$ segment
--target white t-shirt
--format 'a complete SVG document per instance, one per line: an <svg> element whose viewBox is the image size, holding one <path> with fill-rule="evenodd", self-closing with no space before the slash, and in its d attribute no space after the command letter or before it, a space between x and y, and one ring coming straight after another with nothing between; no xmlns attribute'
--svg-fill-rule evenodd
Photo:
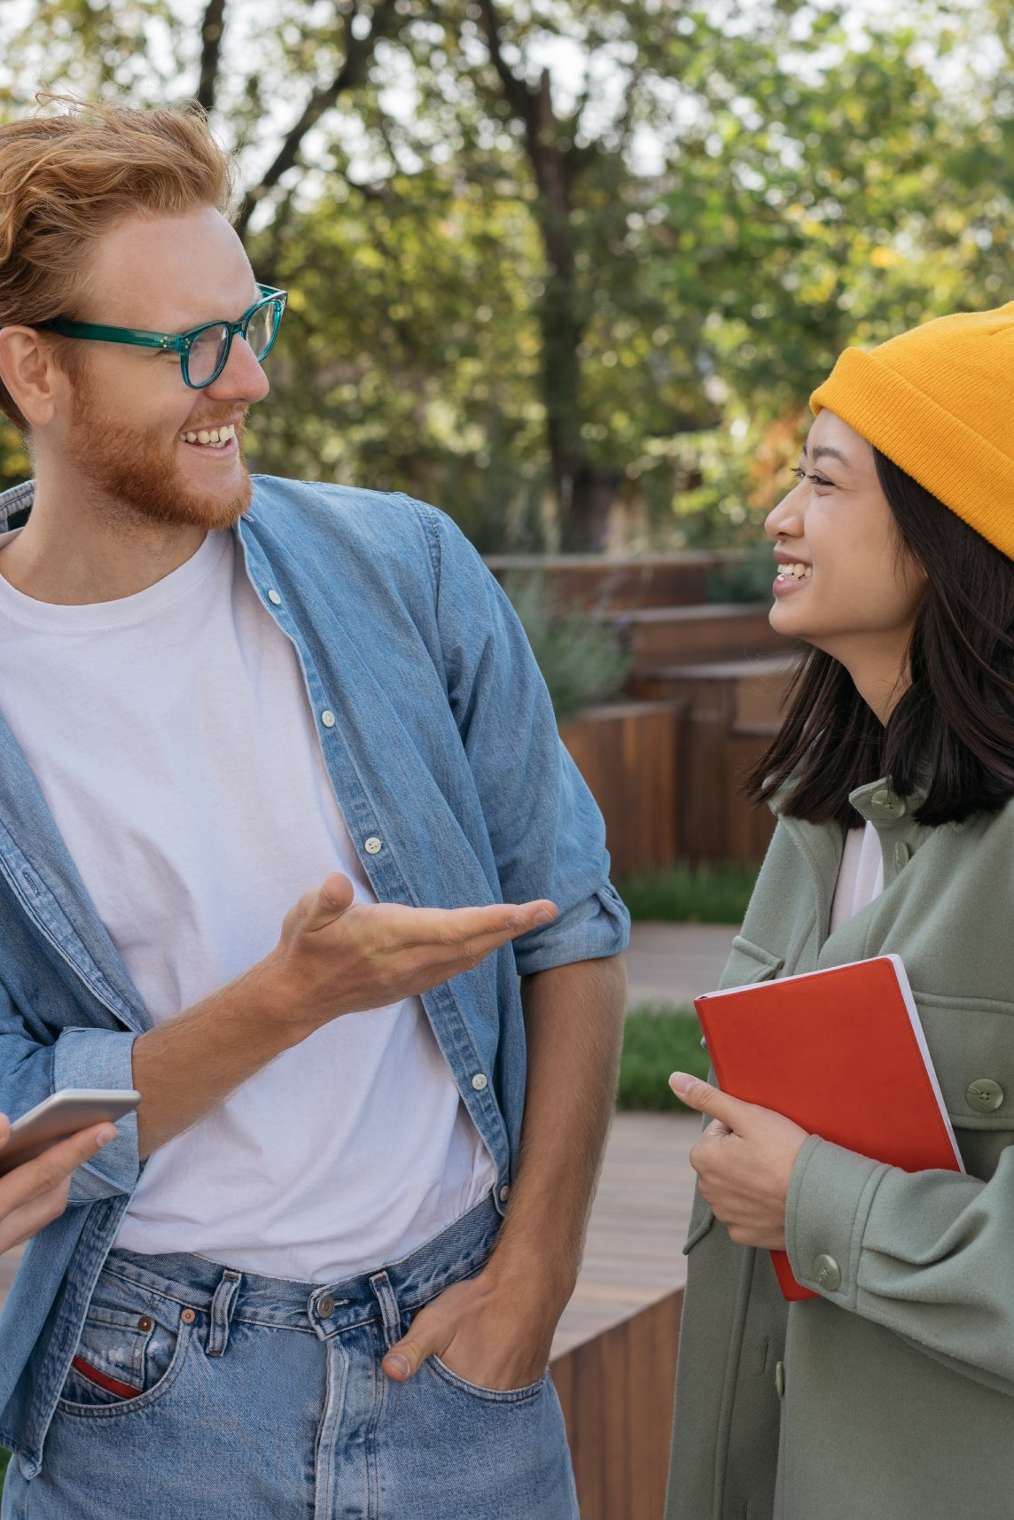
<svg viewBox="0 0 1014 1520"><path fill-rule="evenodd" d="M875 825L868 821L863 830L848 830L832 907L830 929L832 933L883 892L883 856L881 843Z"/></svg>
<svg viewBox="0 0 1014 1520"><path fill-rule="evenodd" d="M222 986L275 948L285 912L335 869L351 877L357 900L375 902L327 776L295 649L257 599L229 533L215 533L176 571L137 595L93 605L53 605L28 598L0 576L0 708L26 755L79 872L155 1023L163 1023ZM460 1098L418 998L378 1010L340 1017L268 1063L210 1114L151 1154L114 1243L142 1253L192 1252L249 1272L329 1283L402 1257L465 1213L493 1187L496 1171Z"/></svg>

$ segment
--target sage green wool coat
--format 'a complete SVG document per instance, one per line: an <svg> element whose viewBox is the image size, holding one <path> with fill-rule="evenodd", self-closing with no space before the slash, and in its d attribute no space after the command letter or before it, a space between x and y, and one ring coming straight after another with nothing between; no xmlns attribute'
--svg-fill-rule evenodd
<svg viewBox="0 0 1014 1520"><path fill-rule="evenodd" d="M667 1520L950 1520L967 1513L1014 1517L1014 870L1014 801L999 813L930 828L912 822L911 809L879 781L852 792L851 803L878 831L884 855L884 893L829 937L829 917L843 845L839 828L781 817L721 983L730 986L806 972L893 951L904 960L968 1174L903 1172L809 1136L792 1173L786 1219L787 1247L794 1273L821 1297L788 1306L779 1294L767 1252L735 1245L698 1194L687 1239L688 1277L680 1347Z"/></svg>

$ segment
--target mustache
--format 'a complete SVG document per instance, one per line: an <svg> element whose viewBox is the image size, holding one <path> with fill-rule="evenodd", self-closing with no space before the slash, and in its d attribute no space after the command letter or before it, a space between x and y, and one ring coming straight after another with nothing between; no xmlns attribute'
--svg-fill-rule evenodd
<svg viewBox="0 0 1014 1520"><path fill-rule="evenodd" d="M202 429L209 429L232 425L236 428L238 433L244 429L248 409L245 409L237 415L236 413L218 418L210 417L189 423L184 431L198 431Z"/></svg>

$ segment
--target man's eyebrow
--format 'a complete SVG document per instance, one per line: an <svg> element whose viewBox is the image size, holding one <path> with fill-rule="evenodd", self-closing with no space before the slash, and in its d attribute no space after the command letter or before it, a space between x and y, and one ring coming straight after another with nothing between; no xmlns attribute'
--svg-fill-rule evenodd
<svg viewBox="0 0 1014 1520"><path fill-rule="evenodd" d="M194 330L198 327L212 324L217 321L229 320L220 314L211 318L205 318L197 322L192 322L186 327L179 327L172 330L178 336ZM240 314L242 315L262 299L260 290L255 290L253 297L247 303Z"/></svg>

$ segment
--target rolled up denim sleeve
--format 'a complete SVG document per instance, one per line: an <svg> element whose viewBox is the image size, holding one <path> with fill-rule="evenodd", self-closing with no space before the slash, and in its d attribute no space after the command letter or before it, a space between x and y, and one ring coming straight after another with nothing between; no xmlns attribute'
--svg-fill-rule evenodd
<svg viewBox="0 0 1014 1520"><path fill-rule="evenodd" d="M629 937L629 914L609 879L610 862L602 816L574 762L560 740L551 700L523 628L510 602L469 541L447 516L429 507L437 570L438 619L451 705L477 787L505 901L519 903L544 897L558 905L559 918L514 942L518 974L526 976L572 962L612 956L625 950Z"/></svg>
<svg viewBox="0 0 1014 1520"><path fill-rule="evenodd" d="M72 1028L62 1031L51 1045L33 1040L6 990L0 987L0 1109L13 1121L63 1088L128 1090L133 1087L132 1048L136 1035L128 1031L96 1028ZM116 1139L103 1148L96 1158L73 1172L68 1204L85 1204L133 1191L140 1171L136 1112L116 1122Z"/></svg>

